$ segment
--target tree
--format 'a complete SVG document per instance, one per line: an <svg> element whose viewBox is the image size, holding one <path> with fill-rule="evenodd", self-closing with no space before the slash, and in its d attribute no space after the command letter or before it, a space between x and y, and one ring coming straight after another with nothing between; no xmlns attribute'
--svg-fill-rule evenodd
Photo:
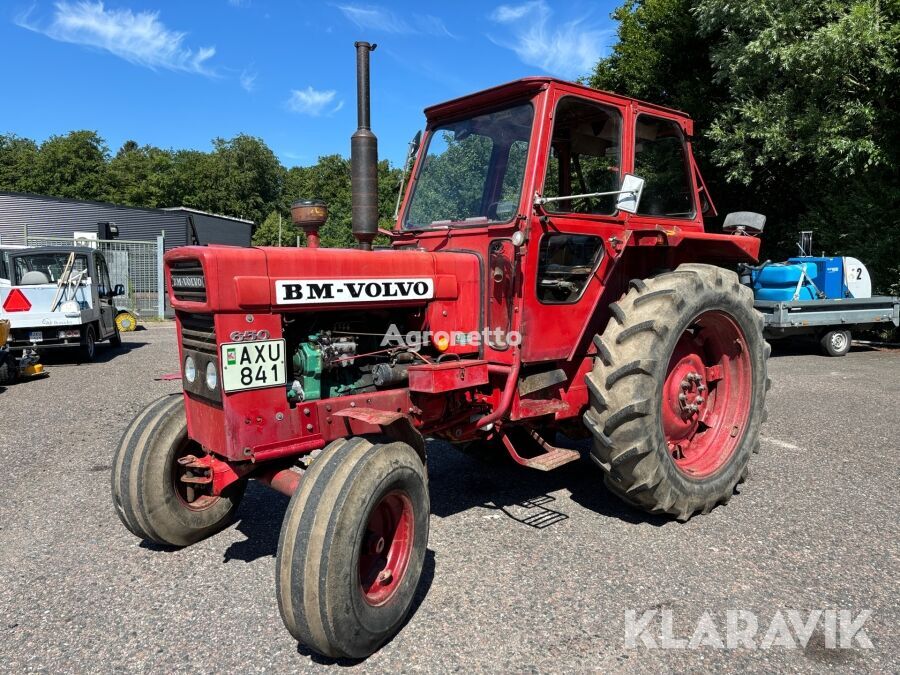
<svg viewBox="0 0 900 675"><path fill-rule="evenodd" d="M23 192L35 192L35 168L38 146L34 141L13 135L0 135L0 190Z"/></svg>
<svg viewBox="0 0 900 675"><path fill-rule="evenodd" d="M109 183L106 200L111 202L133 206L158 208L177 205L177 190L173 180L174 157L172 152L151 146L139 146L133 141L127 141L109 163Z"/></svg>
<svg viewBox="0 0 900 675"><path fill-rule="evenodd" d="M290 218L285 218L277 211L272 211L266 218L261 225L256 228L253 234L252 242L254 246L278 246L280 241L280 246L292 247L296 245L296 238L299 232L294 226ZM281 231L279 236L279 227Z"/></svg>
<svg viewBox="0 0 900 675"><path fill-rule="evenodd" d="M900 170L900 21L899 3L876 0L824 1L768 0L746 3L723 0L629 0L612 15L619 20L618 40L610 56L600 61L589 83L684 110L696 120L694 148L720 212L748 209L766 213L769 219L763 241L766 254L777 259L793 253L797 229L815 229L817 242L832 253L857 256L870 266L877 287L885 291L900 278L900 227L898 221Z"/></svg>
<svg viewBox="0 0 900 675"><path fill-rule="evenodd" d="M64 136L52 136L41 145L36 157L34 173L34 190L40 193L77 199L102 200L108 192L107 164L109 152L104 140L94 131L83 130L70 132Z"/></svg>

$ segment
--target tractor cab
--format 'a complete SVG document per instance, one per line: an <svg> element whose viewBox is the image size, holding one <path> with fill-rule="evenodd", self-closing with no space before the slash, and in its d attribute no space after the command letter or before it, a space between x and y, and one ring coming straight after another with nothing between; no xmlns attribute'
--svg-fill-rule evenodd
<svg viewBox="0 0 900 675"><path fill-rule="evenodd" d="M760 244L756 238L705 234L703 217L717 215L691 151L692 121L681 112L550 78L534 76L428 108L426 134L417 154L408 190L392 237L394 246L414 246L428 250L467 250L477 252L485 267L483 300L487 330L505 333L523 324L552 326L551 331L533 331L521 347L521 357L528 363L568 358L609 316L596 310L601 296L620 296L630 278L652 269L672 268L689 259L699 246L727 264L755 259ZM506 343L498 340L487 345L492 357L505 362ZM631 255L634 246L641 246L641 256Z"/></svg>

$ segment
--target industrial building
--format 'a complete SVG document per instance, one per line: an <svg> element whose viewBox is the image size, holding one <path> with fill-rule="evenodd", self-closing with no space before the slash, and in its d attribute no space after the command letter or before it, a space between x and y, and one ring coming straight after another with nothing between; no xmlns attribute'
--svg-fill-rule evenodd
<svg viewBox="0 0 900 675"><path fill-rule="evenodd" d="M238 218L207 213L184 207L158 209L142 208L24 193L0 192L0 245L27 245L30 239L54 239L97 238L102 223L115 223L118 229L118 239L124 241L154 241L163 233L165 250L191 244L225 244L249 247L254 224L250 221Z"/></svg>

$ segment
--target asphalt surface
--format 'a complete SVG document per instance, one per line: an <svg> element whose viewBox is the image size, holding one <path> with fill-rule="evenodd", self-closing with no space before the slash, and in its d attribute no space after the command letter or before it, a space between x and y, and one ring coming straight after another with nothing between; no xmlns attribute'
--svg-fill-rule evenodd
<svg viewBox="0 0 900 675"><path fill-rule="evenodd" d="M110 504L109 473L113 449L129 420L150 401L179 389L180 382L153 379L178 369L174 330L166 324L126 335L123 351L101 346L99 363L78 366L58 357L49 361L49 377L0 390L0 670L95 671L306 672L328 668L361 671L554 671L648 672L697 670L816 671L827 669L891 672L900 671L900 535L897 484L900 477L900 352L857 348L845 358L830 359L801 351L777 352L769 364L773 382L761 453L753 459L751 478L728 505L683 524L634 512L603 490L598 471L586 459L545 475L507 463L485 464L438 443L428 444L433 514L429 550L415 610L400 634L369 660L332 664L297 645L282 626L274 594L275 550L287 498L252 483L235 526L186 550L166 551L136 540L118 521ZM874 648L831 649L820 624L805 648L669 649L630 648L625 639L626 611L671 610L674 637L690 637L705 611L724 640L728 610L755 611L760 625L757 644L779 610L841 609L872 612L863 627ZM656 614L648 633L659 641L660 623Z"/></svg>

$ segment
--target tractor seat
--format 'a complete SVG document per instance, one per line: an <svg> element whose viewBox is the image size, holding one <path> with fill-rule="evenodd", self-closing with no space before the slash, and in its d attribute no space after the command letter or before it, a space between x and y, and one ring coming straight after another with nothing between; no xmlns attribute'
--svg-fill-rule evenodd
<svg viewBox="0 0 900 675"><path fill-rule="evenodd" d="M39 271L28 271L22 275L20 282L21 285L32 285L49 284L50 281L47 275Z"/></svg>

